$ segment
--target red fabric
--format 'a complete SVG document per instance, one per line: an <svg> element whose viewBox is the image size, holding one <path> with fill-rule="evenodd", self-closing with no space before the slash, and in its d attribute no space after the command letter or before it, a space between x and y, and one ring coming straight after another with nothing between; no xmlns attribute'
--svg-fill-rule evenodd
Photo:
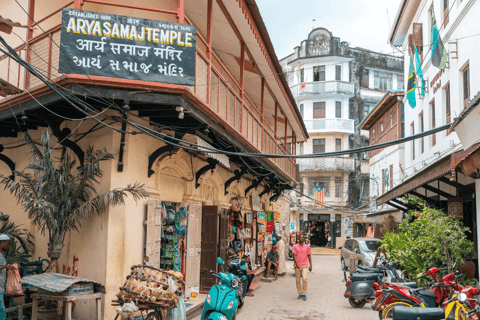
<svg viewBox="0 0 480 320"><path fill-rule="evenodd" d="M293 254L296 255L296 259L299 268L308 267L309 265L308 256L311 255L311 247L305 244L302 246L299 244L297 244L293 246Z"/></svg>

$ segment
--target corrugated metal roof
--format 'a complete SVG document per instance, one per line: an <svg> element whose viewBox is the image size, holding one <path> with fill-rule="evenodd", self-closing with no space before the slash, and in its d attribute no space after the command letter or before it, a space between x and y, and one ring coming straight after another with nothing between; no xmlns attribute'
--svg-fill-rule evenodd
<svg viewBox="0 0 480 320"><path fill-rule="evenodd" d="M4 19L1 15L0 18L0 23L3 23L13 27L17 27L28 28L28 26L27 25L23 25L17 22L15 22L9 19L5 18Z"/></svg>
<svg viewBox="0 0 480 320"><path fill-rule="evenodd" d="M95 292L100 292L105 293L105 289L103 285L93 280L82 278L69 276L64 274L54 273L45 273L23 277L20 283L25 284L42 289L47 291L54 292L62 292L67 290L71 286L76 283L86 282L90 283L94 283Z"/></svg>

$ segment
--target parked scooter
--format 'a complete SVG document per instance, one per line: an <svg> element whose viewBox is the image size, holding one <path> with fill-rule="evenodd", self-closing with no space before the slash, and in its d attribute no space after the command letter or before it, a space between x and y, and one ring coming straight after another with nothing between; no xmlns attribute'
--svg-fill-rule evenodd
<svg viewBox="0 0 480 320"><path fill-rule="evenodd" d="M214 320L235 320L237 309L243 307L243 301L242 294L240 291L239 284L241 283L242 279L236 276L231 273L217 272L211 270L211 273L219 280L219 284L212 286L206 298L201 318L201 320L211 319ZM222 272L224 262L219 256L217 262L222 268Z"/></svg>

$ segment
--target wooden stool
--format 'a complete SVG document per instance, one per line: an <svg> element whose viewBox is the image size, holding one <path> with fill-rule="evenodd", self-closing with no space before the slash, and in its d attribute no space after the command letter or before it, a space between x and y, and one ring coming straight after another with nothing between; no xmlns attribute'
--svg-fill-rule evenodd
<svg viewBox="0 0 480 320"><path fill-rule="evenodd" d="M79 295L57 296L52 295L48 295L32 294L33 303L32 310L32 320L37 320L38 302L39 299L48 300L56 300L59 302L63 302L64 316L64 320L72 320L72 305L69 301L86 300L96 299L96 320L102 320L102 299L104 295L103 293L92 293L94 294Z"/></svg>

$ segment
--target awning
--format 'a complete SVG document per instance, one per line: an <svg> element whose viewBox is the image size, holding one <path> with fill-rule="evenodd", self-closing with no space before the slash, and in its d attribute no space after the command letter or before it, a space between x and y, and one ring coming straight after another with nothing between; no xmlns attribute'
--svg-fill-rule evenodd
<svg viewBox="0 0 480 320"><path fill-rule="evenodd" d="M0 96L7 97L5 96L21 93L22 91L22 90L13 85L6 81L0 78Z"/></svg>
<svg viewBox="0 0 480 320"><path fill-rule="evenodd" d="M474 179L480 179L480 143L476 143L471 147L466 150L463 154L459 155L453 154L452 157L452 163L455 168L460 171L464 174Z"/></svg>

